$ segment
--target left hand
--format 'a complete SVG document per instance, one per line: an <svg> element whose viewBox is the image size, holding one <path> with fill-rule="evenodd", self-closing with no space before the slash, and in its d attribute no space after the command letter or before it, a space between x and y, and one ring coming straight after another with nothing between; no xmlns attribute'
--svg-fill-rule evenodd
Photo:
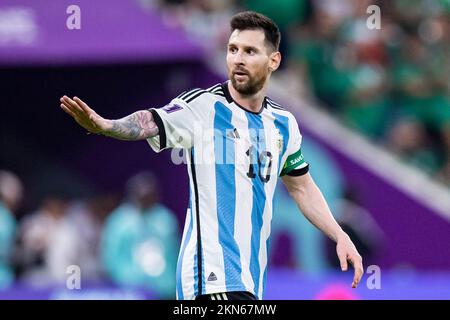
<svg viewBox="0 0 450 320"><path fill-rule="evenodd" d="M348 262L353 265L354 269L354 276L352 284L352 288L356 288L360 281L362 277L364 271L362 262L362 258L358 252L355 246L347 234L344 234L337 239L336 249L342 271L347 271L348 267Z"/></svg>

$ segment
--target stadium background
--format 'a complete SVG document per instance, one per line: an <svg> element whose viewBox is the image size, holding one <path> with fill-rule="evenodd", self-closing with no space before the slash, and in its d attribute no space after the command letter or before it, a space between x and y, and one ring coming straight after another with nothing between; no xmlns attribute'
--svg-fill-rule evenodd
<svg viewBox="0 0 450 320"><path fill-rule="evenodd" d="M52 1L0 0L0 169L14 173L23 185L23 197L12 211L0 206L0 299L76 299L80 298L131 299L174 298L174 259L177 255L188 197L187 173L184 166L171 163L171 150L155 155L146 142L123 142L87 134L59 109L59 97L65 94L82 98L101 115L110 118L119 118L142 108L162 106L187 88L210 86L226 79L224 57L229 31L228 18L240 10L251 9L266 14L278 23L282 31L283 67L273 76L270 97L288 107L296 116L303 136L304 153L311 165L311 172L328 201L337 219L351 235L363 256L365 267L372 266L356 291L350 288L352 274L339 272L333 245L301 216L281 185L276 198L266 294L265 299L450 299L450 2L446 0L381 1L331 0L228 1L216 0ZM133 237L134 225L125 231L114 229L111 215L124 201L127 182L134 175L150 169L158 181L159 202L170 209L175 219L150 219L152 226ZM366 10L372 3L381 7L381 30L370 30L365 23L370 15ZM81 267L81 290L66 288L69 264ZM81 29L69 30L66 23L72 13L66 11L71 4L80 7ZM156 225L176 229L174 234L151 232ZM381 273L379 290L372 287L377 283L373 271L378 267ZM125 234L122 242L112 244L104 239ZM4 179L2 189L11 187L11 179ZM129 250L130 257L113 254Z"/></svg>

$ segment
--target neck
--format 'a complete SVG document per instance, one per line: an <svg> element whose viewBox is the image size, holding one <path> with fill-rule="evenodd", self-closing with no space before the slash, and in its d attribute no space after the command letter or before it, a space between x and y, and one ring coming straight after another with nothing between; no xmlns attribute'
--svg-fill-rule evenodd
<svg viewBox="0 0 450 320"><path fill-rule="evenodd" d="M228 82L228 88L231 96L238 104L252 112L259 112L262 106L262 104L266 95L267 87L267 81L261 90L256 93L252 95L244 95L235 90L230 80Z"/></svg>

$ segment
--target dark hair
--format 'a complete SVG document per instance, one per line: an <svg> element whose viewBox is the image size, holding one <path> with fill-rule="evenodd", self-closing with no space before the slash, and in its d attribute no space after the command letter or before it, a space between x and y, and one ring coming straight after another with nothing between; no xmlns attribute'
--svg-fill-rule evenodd
<svg viewBox="0 0 450 320"><path fill-rule="evenodd" d="M246 12L241 12L233 16L230 22L231 32L235 30L246 30L263 29L265 36L265 41L276 51L278 51L281 37L280 32L278 27L271 19L266 16L256 12L250 11L244 11Z"/></svg>

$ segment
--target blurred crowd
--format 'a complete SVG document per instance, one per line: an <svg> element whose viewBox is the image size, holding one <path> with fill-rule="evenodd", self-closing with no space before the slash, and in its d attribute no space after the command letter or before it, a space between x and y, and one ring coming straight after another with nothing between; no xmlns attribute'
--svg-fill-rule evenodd
<svg viewBox="0 0 450 320"><path fill-rule="evenodd" d="M27 185L12 171L0 170L0 292L17 286L39 289L63 287L68 284L74 265L80 270L80 288L100 286L149 291L154 299L174 299L177 261L181 237L177 215L159 202L159 191L161 187L153 173L146 171L140 172L129 178L124 187L124 194L121 198L113 194L95 194L89 198L72 197L61 191L54 190L45 194L34 209L21 214L27 192ZM272 227L272 235L275 245L270 247L270 265L298 270L308 273L322 272L329 268L340 268L335 252L335 244L331 240L323 242L323 236L308 223L297 215L297 204L279 187L274 205L277 216ZM344 195L336 210L342 213L338 219L341 225L352 238L359 251L368 259L376 255L382 247L384 236L366 209L359 204L356 193L352 192Z"/></svg>
<svg viewBox="0 0 450 320"><path fill-rule="evenodd" d="M295 87L300 96L329 112L349 127L396 154L399 158L445 184L450 185L450 0L286 0L270 1L258 0L138 0L143 6L151 4L158 6L168 23L182 26L191 37L211 52L219 53L223 56L229 33L229 17L240 10L254 10L270 16L279 26L282 32L281 52L284 58L281 71L276 76L286 79L286 85ZM367 10L370 5L378 5L381 15L381 29L370 29L366 23L374 12Z"/></svg>
<svg viewBox="0 0 450 320"><path fill-rule="evenodd" d="M14 173L3 170L0 173L0 289L6 289L15 284L43 288L66 284L70 265L79 267L82 286L110 283L114 285L151 291L157 298L173 299L175 290L175 274L179 243L179 228L176 215L158 202L158 182L151 172L141 172L130 178L125 187L125 194L122 200L112 195L96 195L90 199L74 199L56 191L44 196L35 210L18 218L17 214L24 196L24 184Z"/></svg>

